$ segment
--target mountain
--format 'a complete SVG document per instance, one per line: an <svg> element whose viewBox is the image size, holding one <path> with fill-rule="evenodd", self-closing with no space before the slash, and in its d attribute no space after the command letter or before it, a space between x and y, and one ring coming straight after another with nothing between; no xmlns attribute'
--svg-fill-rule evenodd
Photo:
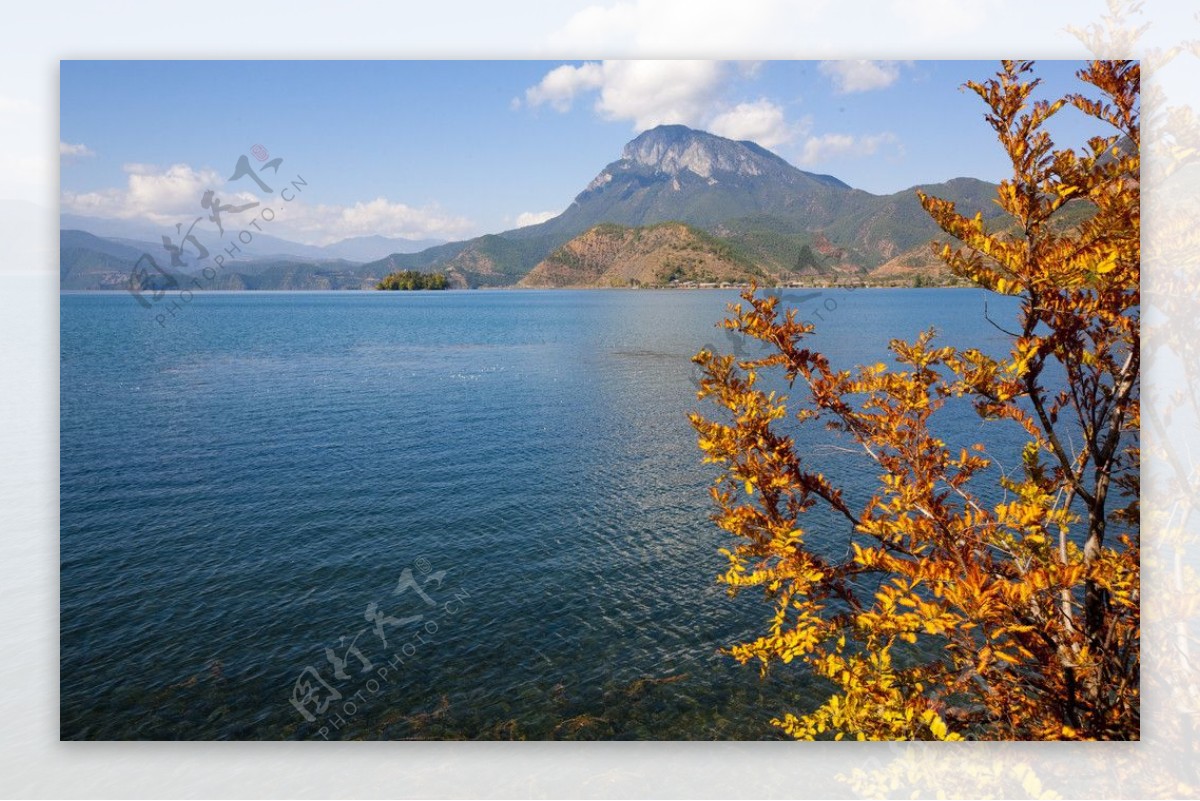
<svg viewBox="0 0 1200 801"><path fill-rule="evenodd" d="M803 171L753 142L732 140L678 125L663 125L642 133L625 146L620 159L607 165L559 216L542 223L411 254L392 254L377 265L384 273L403 269L444 270L458 286L493 286L517 283L557 248L601 223L637 227L678 220L717 236L769 274L787 278L798 276L839 277L862 275L935 237L940 230L918 204L916 189L957 202L961 208L981 211L986 219L1002 213L993 201L995 185L965 177L881 196L853 188L833 176Z"/></svg>
<svg viewBox="0 0 1200 801"><path fill-rule="evenodd" d="M606 166L559 217L522 231L540 228L540 233L575 234L602 222L641 226L677 219L705 229L728 220L762 214L805 221L807 228L823 226L873 197L867 193L852 188L835 178L801 171L776 155L749 141L735 141L678 125L662 125L641 134L625 146L621 159Z"/></svg>
<svg viewBox="0 0 1200 801"><path fill-rule="evenodd" d="M916 284L928 286L967 284L965 280L954 275L937 253L943 245L959 246L952 238L940 231L920 238L912 247L893 255L898 249L897 243L911 244L914 238L907 233L927 215L916 200L901 196L878 210L870 221L845 220L848 227L857 226L871 236L877 250L889 259L870 270L867 277L872 284L910 286ZM941 185L917 187L930 194L946 197L952 194L958 197L964 211L994 206L995 186L975 179L959 178ZM1057 210L1050 220L1050 226L1065 233L1096 213L1095 206L1086 199L1078 198L1069 201ZM1017 239L1024 235L1014 218L991 219L992 229ZM997 212L984 217L997 217Z"/></svg>
<svg viewBox="0 0 1200 801"><path fill-rule="evenodd" d="M705 283L763 281L767 276L749 260L736 253L733 248L701 230L682 223L671 222L636 228L611 224L598 225L571 240L538 264L518 284L524 287L599 287L664 286L688 282Z"/></svg>
<svg viewBox="0 0 1200 801"><path fill-rule="evenodd" d="M383 276L364 270L362 265L347 261L325 261L317 263L301 260L281 259L256 263L254 271L225 270L209 288L232 290L372 290Z"/></svg>
<svg viewBox="0 0 1200 801"><path fill-rule="evenodd" d="M121 289L128 286L132 269L144 250L100 237L81 231L68 230L60 232L60 288L74 290L99 289Z"/></svg>
<svg viewBox="0 0 1200 801"><path fill-rule="evenodd" d="M392 254L383 266L389 271L401 269L443 269L461 284L484 286L515 283L551 252L582 232L604 223L635 227L676 220L707 229L731 219L757 214L789 219L788 230L803 231L828 223L846 210L873 197L830 176L803 172L776 155L751 142L739 142L677 125L663 125L642 133L624 147L621 158L607 165L560 215L545 222L415 254Z"/></svg>
<svg viewBox="0 0 1200 801"><path fill-rule="evenodd" d="M953 275L945 263L929 244L923 244L897 255L870 271L866 278L872 285L883 286L912 286L916 285L935 286L967 284L967 282ZM937 240L944 243L948 241L948 237L943 236Z"/></svg>

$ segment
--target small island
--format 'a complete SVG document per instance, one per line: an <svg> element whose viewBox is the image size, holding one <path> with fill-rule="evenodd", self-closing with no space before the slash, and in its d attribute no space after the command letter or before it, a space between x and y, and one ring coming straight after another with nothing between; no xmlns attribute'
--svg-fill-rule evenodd
<svg viewBox="0 0 1200 801"><path fill-rule="evenodd" d="M376 286L376 290L444 290L448 288L448 282L445 275L441 273L424 273L414 270L407 270L392 273L383 278Z"/></svg>

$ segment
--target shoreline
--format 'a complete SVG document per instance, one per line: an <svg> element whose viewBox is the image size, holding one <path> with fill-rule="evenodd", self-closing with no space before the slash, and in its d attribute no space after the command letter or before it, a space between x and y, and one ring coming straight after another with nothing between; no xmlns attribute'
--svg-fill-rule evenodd
<svg viewBox="0 0 1200 801"><path fill-rule="evenodd" d="M240 289L200 290L205 294L280 294L295 293L407 295L412 294L435 294L508 291L543 292L578 291L629 292L726 292L750 289L750 285L737 285L722 287L668 287L660 286L638 287L607 287L585 286L551 287L523 287L515 286L501 286L465 288L449 288L442 290L411 290L343 289ZM851 291L866 289L910 290L917 289L983 289L979 286L971 284L952 284L915 287L910 285L890 284L815 284L811 285L766 285L757 287L758 290L814 290L837 289ZM58 289L59 294L128 294L126 289Z"/></svg>

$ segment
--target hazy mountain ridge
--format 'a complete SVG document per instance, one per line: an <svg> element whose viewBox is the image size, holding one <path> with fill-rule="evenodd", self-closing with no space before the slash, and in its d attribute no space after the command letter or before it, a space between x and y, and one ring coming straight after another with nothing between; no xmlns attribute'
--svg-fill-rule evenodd
<svg viewBox="0 0 1200 801"><path fill-rule="evenodd" d="M250 243L238 242L245 257L259 260L308 259L323 261L347 260L362 263L378 260L393 253L406 252L419 252L446 242L438 239L414 239L369 235L346 238L327 245L312 245L291 241L260 231L251 231L253 238ZM60 214L60 231L75 230L89 233L99 238L142 247L153 255L162 251L161 237L167 235L178 241L180 234L169 226L156 226L148 222L90 217L72 214ZM217 248L217 240L201 232L216 233L201 224L196 227L197 238L211 250Z"/></svg>
<svg viewBox="0 0 1200 801"><path fill-rule="evenodd" d="M68 290L120 290L128 288L135 265L154 280L166 281L143 256L149 254L157 266L180 286L190 285L194 277L203 276L199 270L182 270L172 267L169 255L148 243L107 239L83 231L65 230L60 232L60 288ZM318 261L284 257L275 259L231 260L213 278L201 280L205 289L228 290L261 289L267 290L312 289L372 289L382 276L356 262L333 259Z"/></svg>

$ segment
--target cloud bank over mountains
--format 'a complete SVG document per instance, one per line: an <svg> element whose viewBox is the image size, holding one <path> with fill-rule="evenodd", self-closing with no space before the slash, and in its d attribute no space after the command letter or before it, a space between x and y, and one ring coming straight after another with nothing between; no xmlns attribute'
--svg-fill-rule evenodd
<svg viewBox="0 0 1200 801"><path fill-rule="evenodd" d="M782 103L763 96L732 100L739 88L749 85L761 67L761 62L677 60L604 60L557 66L512 102L513 109L535 110L546 108L564 115L590 99L592 113L607 121L628 121L636 133L664 124L681 124L738 140L750 140L807 167L834 156L870 156L899 141L892 131L861 134L822 130L810 113L792 117ZM831 83L837 93L849 94L886 89L900 79L905 61L820 61L817 72Z"/></svg>

